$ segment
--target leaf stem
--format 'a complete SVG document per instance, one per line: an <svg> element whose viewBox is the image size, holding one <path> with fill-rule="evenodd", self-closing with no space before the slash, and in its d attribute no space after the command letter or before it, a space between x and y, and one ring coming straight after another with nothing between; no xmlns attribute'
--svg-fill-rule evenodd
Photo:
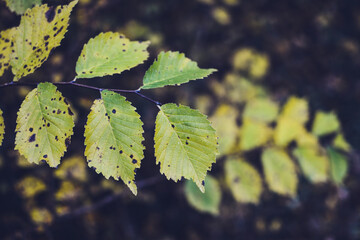
<svg viewBox="0 0 360 240"><path fill-rule="evenodd" d="M115 89L109 88L101 88L84 84L82 84L75 82L76 78L72 81L68 82L61 82L51 83L58 86L61 85L69 85L99 91L107 90L117 92L130 93L134 93L139 96L159 106L163 105L159 102L147 96L140 93L140 89L134 90ZM38 85L40 83L28 82L16 82L12 81L12 82L5 83L0 85L0 89L5 88L11 86L31 86L33 87Z"/></svg>

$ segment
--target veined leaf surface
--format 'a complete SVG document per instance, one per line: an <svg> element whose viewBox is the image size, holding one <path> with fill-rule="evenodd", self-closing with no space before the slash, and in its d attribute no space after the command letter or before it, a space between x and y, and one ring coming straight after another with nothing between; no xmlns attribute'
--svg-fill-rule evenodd
<svg viewBox="0 0 360 240"><path fill-rule="evenodd" d="M178 85L187 82L191 80L202 79L205 77L218 70L214 69L200 69L196 62L192 61L183 54L178 52L173 52L169 51L167 52L161 52L150 68L146 72L144 77L142 89L146 89L157 88L163 87L167 85Z"/></svg>
<svg viewBox="0 0 360 240"><path fill-rule="evenodd" d="M90 39L88 43L84 45L84 47L77 61L76 68L77 78L88 78L99 77L107 75L119 74L124 71L132 68L144 62L148 58L149 54L147 48L151 42L145 42L131 41L121 34L112 32L108 32L106 33L101 33L94 38Z"/></svg>
<svg viewBox="0 0 360 240"><path fill-rule="evenodd" d="M18 113L16 131L15 149L27 158L29 162L39 164L40 161L44 160L52 167L56 167L60 162L60 158L63 156L72 135L74 124L73 113L70 107L67 103L65 99L52 83L40 83L37 88L31 91L23 102Z"/></svg>
<svg viewBox="0 0 360 240"><path fill-rule="evenodd" d="M162 105L156 119L155 140L155 149L156 163L160 165L160 172L170 179L177 181L183 177L187 179L192 179L203 193L205 191L204 182L207 171L211 169L211 164L216 162L217 146L217 138L215 132L206 116L197 111L185 106L178 106L174 104L166 104Z"/></svg>
<svg viewBox="0 0 360 240"><path fill-rule="evenodd" d="M39 5L41 4L41 0L5 0L6 3L8 7L11 11L16 13L19 14L23 14L29 8L31 8L37 5Z"/></svg>
<svg viewBox="0 0 360 240"><path fill-rule="evenodd" d="M53 7L49 7L46 5L37 6L31 9L28 9L22 17L20 24L14 35L14 52L11 56L11 61L12 71L15 76L14 81L16 81L22 77L34 72L38 68L47 60L51 50L60 45L60 43L64 36L67 30L70 14L73 8L77 3L79 1L75 0L68 5Z"/></svg>
<svg viewBox="0 0 360 240"><path fill-rule="evenodd" d="M101 92L101 99L95 100L90 112L85 129L85 143L86 147L85 152L89 166L95 168L97 173L101 173L107 178L112 177L118 181L119 176L135 195L137 194L137 188L135 182L135 170L140 167L140 161L144 158L143 154L144 146L142 145L143 137L143 133L142 122L139 115L134 107L121 95L111 91L105 90Z"/></svg>
<svg viewBox="0 0 360 240"><path fill-rule="evenodd" d="M13 48L13 37L15 33L17 28L16 27L14 28L8 29L0 32L0 76L2 76L4 72L10 65L10 58L11 52Z"/></svg>

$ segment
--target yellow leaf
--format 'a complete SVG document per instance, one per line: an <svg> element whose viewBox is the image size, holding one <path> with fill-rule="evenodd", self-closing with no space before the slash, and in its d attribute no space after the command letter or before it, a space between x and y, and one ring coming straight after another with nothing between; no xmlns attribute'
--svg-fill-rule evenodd
<svg viewBox="0 0 360 240"><path fill-rule="evenodd" d="M340 128L340 123L335 113L333 112L325 113L327 112L317 111L315 115L315 119L313 125L312 131L315 135L320 136L329 134L338 131Z"/></svg>
<svg viewBox="0 0 360 240"><path fill-rule="evenodd" d="M302 134L303 130L303 125L297 121L291 118L280 116L278 119L276 127L274 131L274 141L277 146L285 147L286 146L292 141L296 139Z"/></svg>
<svg viewBox="0 0 360 240"><path fill-rule="evenodd" d="M346 152L349 152L351 150L351 146L345 139L342 133L338 133L333 142L333 146L336 148L337 148Z"/></svg>
<svg viewBox="0 0 360 240"><path fill-rule="evenodd" d="M16 184L16 190L25 198L29 198L33 197L39 193L44 191L46 190L46 186L44 182L40 179L35 177L30 176L24 178Z"/></svg>
<svg viewBox="0 0 360 240"><path fill-rule="evenodd" d="M87 169L86 165L85 160L83 157L79 156L74 156L63 160L63 162L57 170L56 168L55 175L56 177L63 180L73 179L76 180L83 182L87 180Z"/></svg>
<svg viewBox="0 0 360 240"><path fill-rule="evenodd" d="M240 147L241 149L246 151L263 145L270 139L272 135L272 131L270 127L268 127L265 123L253 121L245 118L243 121L243 123L240 134Z"/></svg>
<svg viewBox="0 0 360 240"><path fill-rule="evenodd" d="M12 28L0 32L0 77L2 76L4 72L10 65L10 56L13 49L13 44L14 40L13 37L15 33L17 28Z"/></svg>
<svg viewBox="0 0 360 240"><path fill-rule="evenodd" d="M268 98L257 98L247 102L244 112L243 117L256 121L268 123L274 121L276 118L278 114L278 104L274 102Z"/></svg>
<svg viewBox="0 0 360 240"><path fill-rule="evenodd" d="M282 116L293 120L302 124L305 124L308 120L309 116L308 109L308 103L305 99L299 98L293 96L289 98L289 99L283 108L281 115Z"/></svg>

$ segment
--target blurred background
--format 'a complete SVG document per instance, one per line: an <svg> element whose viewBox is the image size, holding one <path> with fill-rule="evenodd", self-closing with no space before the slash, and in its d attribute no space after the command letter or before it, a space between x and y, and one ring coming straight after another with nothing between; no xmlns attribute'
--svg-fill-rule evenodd
<svg viewBox="0 0 360 240"><path fill-rule="evenodd" d="M75 134L60 167L52 169L45 165L31 165L14 150L14 134L17 110L30 88L1 89L1 107L4 112L6 131L5 139L0 151L0 239L188 239L192 240L209 239L360 239L360 70L360 2L355 0L329 0L325 1L295 0L290 1L246 0L80 0L72 13L69 27L60 47L56 48L42 67L22 80L31 82L52 81L69 81L74 78L76 61L84 44L101 32L120 31L132 40L151 40L150 57L144 64L122 74L104 78L79 80L79 82L105 88L136 89L141 85L144 74L159 52L168 50L179 51L198 63L201 68L217 68L218 72L205 79L191 82L180 86L144 91L145 94L163 103L173 102L191 106L208 115L219 135L220 154L206 182L206 195L201 195L191 182L174 182L161 175L155 162L153 146L154 122L158 110L155 105L131 94L124 95L135 105L144 122L146 154L136 177L139 188L138 196L133 196L123 183L105 179L87 166L84 157L84 125L92 103L100 94L95 91L67 86L58 87L76 112ZM0 31L19 25L21 17L10 11L4 1L0 1ZM50 5L69 4L67 0L43 0ZM0 80L3 84L13 79L9 69Z"/></svg>

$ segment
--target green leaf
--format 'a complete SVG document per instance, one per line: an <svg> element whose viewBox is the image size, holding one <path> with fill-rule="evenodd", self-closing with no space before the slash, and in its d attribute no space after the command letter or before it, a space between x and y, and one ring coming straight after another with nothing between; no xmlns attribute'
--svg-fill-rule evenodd
<svg viewBox="0 0 360 240"><path fill-rule="evenodd" d="M142 144L143 138L143 133L142 122L139 115L134 107L121 95L111 91L105 90L101 92L101 99L95 100L88 118L84 133L86 146L85 153L89 167L94 167L97 173L102 173L107 179L113 177L116 181L120 177L135 195L137 194L137 188L135 182L135 170L140 167L140 162L144 157L143 153L144 147Z"/></svg>
<svg viewBox="0 0 360 240"><path fill-rule="evenodd" d="M296 196L298 181L295 164L293 162L285 151L280 149L274 148L269 148L264 150L261 158L264 170L265 178L268 185L271 190L280 194L284 195L288 195L292 197Z"/></svg>
<svg viewBox="0 0 360 240"><path fill-rule="evenodd" d="M5 0L6 3L8 8L13 12L14 12L20 15L24 13L27 9L41 4L41 0Z"/></svg>
<svg viewBox="0 0 360 240"><path fill-rule="evenodd" d="M246 105L243 116L249 119L256 121L262 122L269 123L275 120L278 114L278 105L274 102L267 98L257 98L259 99L254 99L248 102Z"/></svg>
<svg viewBox="0 0 360 240"><path fill-rule="evenodd" d="M319 153L318 149L310 147L299 147L295 149L294 148L293 154L298 160L301 168L305 176L309 181L313 183L317 183L326 182L328 178L329 162L326 156Z"/></svg>
<svg viewBox="0 0 360 240"><path fill-rule="evenodd" d="M333 146L338 149L341 150L346 151L344 152L349 152L351 150L351 146L350 145L345 139L342 133L338 133L334 140L333 141Z"/></svg>
<svg viewBox="0 0 360 240"><path fill-rule="evenodd" d="M262 181L260 175L256 169L248 163L243 160L233 159L228 159L225 163L225 172L226 182L232 193L236 201L244 203L252 203L256 204L259 203L260 196L262 191Z"/></svg>
<svg viewBox="0 0 360 240"><path fill-rule="evenodd" d="M73 134L74 120L73 113L70 107L67 103L65 99L52 83L40 83L37 88L31 91L23 102L18 113L16 132L15 149L25 156L29 162L38 164L43 160L47 162L51 167L55 167L60 163L60 159L65 153L67 146L70 142L70 138Z"/></svg>
<svg viewBox="0 0 360 240"><path fill-rule="evenodd" d="M192 179L197 185L202 192L204 192L204 182L207 171L211 169L211 164L216 162L217 146L217 138L215 132L206 116L197 111L185 106L178 106L174 104L167 104L162 105L156 119L155 139L155 149L156 163L160 165L160 172L170 179L177 181L183 177L187 179Z"/></svg>
<svg viewBox="0 0 360 240"><path fill-rule="evenodd" d="M77 78L88 78L101 77L107 75L119 74L124 71L132 68L144 62L148 58L149 54L147 48L151 42L145 42L131 41L119 33L108 32L106 33L101 33L94 38L90 39L88 43L84 45L84 47L77 61L76 68Z"/></svg>
<svg viewBox="0 0 360 240"><path fill-rule="evenodd" d="M10 56L13 49L13 37L15 33L17 28L12 28L0 32L0 76L2 76L4 72L10 65Z"/></svg>
<svg viewBox="0 0 360 240"><path fill-rule="evenodd" d="M346 156L337 151L333 148L330 147L326 149L329 156L330 164L330 171L332 180L338 185L342 185L343 181L347 174L348 168L348 164Z"/></svg>
<svg viewBox="0 0 360 240"><path fill-rule="evenodd" d="M214 178L208 175L205 180L205 193L202 193L198 188L196 184L191 181L186 181L185 186L185 195L187 200L190 205L199 211L209 213L215 215L219 215L219 207L221 200L221 190L218 181Z"/></svg>
<svg viewBox="0 0 360 240"><path fill-rule="evenodd" d="M67 30L70 14L73 8L77 4L77 0L67 5L55 7L48 7L46 4L29 9L26 12L22 17L18 29L14 35L14 52L11 57L11 61L12 71L15 76L14 81L16 81L22 77L34 72L38 68L46 61L52 49L60 45L60 43L64 36Z"/></svg>
<svg viewBox="0 0 360 240"><path fill-rule="evenodd" d="M313 125L312 131L315 135L320 136L325 135L338 131L340 127L340 123L335 113L333 112L325 113L327 112L317 111L315 117L315 119Z"/></svg>
<svg viewBox="0 0 360 240"><path fill-rule="evenodd" d="M214 69L200 69L197 64L197 63L185 57L183 53L167 51L169 52L161 52L158 57L151 66L146 72L144 77L142 89L160 88L169 85L179 85L183 83L189 82L191 80L202 79L205 77L218 70Z"/></svg>
<svg viewBox="0 0 360 240"><path fill-rule="evenodd" d="M263 145L271 138L272 134L272 130L265 123L253 121L248 119L244 119L243 124L241 129L240 142L240 148L245 151L247 151Z"/></svg>
<svg viewBox="0 0 360 240"><path fill-rule="evenodd" d="M0 145L1 147L4 138L5 130L5 126L4 122L3 113L1 109L0 110Z"/></svg>

